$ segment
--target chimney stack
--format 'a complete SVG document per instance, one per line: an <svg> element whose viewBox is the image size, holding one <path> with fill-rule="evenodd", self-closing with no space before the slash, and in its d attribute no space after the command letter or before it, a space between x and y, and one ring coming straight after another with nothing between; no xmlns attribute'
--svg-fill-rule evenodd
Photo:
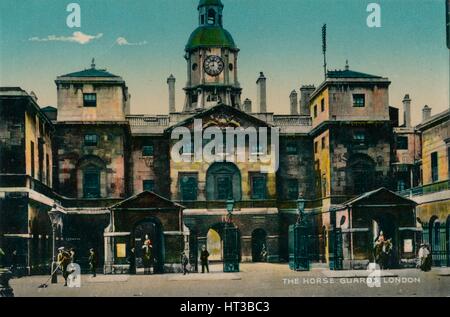
<svg viewBox="0 0 450 317"><path fill-rule="evenodd" d="M256 82L257 86L257 97L258 111L261 113L267 113L267 103L266 82L266 78L263 73L264 72L260 72L260 75Z"/></svg>
<svg viewBox="0 0 450 317"><path fill-rule="evenodd" d="M411 127L411 100L409 94L406 94L403 100L404 119L404 123L405 127Z"/></svg>
<svg viewBox="0 0 450 317"><path fill-rule="evenodd" d="M176 80L174 76L172 75L171 74L167 80L167 82L169 90L169 113L174 113L176 112L175 99L175 84Z"/></svg>
<svg viewBox="0 0 450 317"><path fill-rule="evenodd" d="M309 108L310 98L311 94L315 91L315 86L313 85L305 85L300 88L300 93L301 97L300 102L300 115L305 115L309 116L310 114L310 106Z"/></svg>
<svg viewBox="0 0 450 317"><path fill-rule="evenodd" d="M34 91L31 91L30 94L29 94L34 101L37 102L38 99L36 93L35 95Z"/></svg>
<svg viewBox="0 0 450 317"><path fill-rule="evenodd" d="M294 89L289 96L290 100L290 114L293 115L298 115L298 95L296 91Z"/></svg>
<svg viewBox="0 0 450 317"><path fill-rule="evenodd" d="M431 114L432 108L431 108L427 105L426 104L423 108L422 113L422 122L424 122L428 120L429 118L430 120Z"/></svg>
<svg viewBox="0 0 450 317"><path fill-rule="evenodd" d="M250 99L246 98L244 101L243 110L244 112L248 113L252 113L252 101Z"/></svg>

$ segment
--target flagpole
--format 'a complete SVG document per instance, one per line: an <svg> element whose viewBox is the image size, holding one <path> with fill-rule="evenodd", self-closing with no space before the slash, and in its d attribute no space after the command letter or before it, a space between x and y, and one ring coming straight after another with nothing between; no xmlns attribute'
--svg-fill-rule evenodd
<svg viewBox="0 0 450 317"><path fill-rule="evenodd" d="M322 45L324 60L324 66L323 64L324 70L324 77L326 81L327 75L327 61L326 57L327 43L327 26L328 25L324 24L322 30Z"/></svg>

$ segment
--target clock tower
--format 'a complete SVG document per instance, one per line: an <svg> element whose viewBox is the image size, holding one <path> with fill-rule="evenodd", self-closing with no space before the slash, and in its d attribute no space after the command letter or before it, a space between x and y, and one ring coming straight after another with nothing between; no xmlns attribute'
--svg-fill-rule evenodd
<svg viewBox="0 0 450 317"><path fill-rule="evenodd" d="M223 5L221 0L201 0L198 6L199 18L199 26L191 35L185 49L186 53L185 58L187 61L187 84L184 89L186 93L186 99L184 107L185 112L196 111L212 107L220 103L222 103L233 107L240 108L241 103L240 99L242 90L238 81L237 72L237 60L239 51L230 33L223 28Z"/></svg>

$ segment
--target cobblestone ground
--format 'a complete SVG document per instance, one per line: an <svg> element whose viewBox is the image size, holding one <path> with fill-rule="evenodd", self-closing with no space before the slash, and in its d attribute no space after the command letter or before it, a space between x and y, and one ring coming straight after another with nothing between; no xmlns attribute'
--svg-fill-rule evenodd
<svg viewBox="0 0 450 317"><path fill-rule="evenodd" d="M226 274L221 272L221 266L212 266L211 274L191 274L187 276L176 274L145 276L141 275L130 276L116 275L99 275L95 278L83 275L81 288L71 288L63 287L62 277L58 278L59 284L54 285L50 284L48 288L41 289L37 287L49 278L45 276L34 276L11 280L11 285L16 296L29 296L33 297L48 296L69 296L73 297L84 296L92 297L127 296L145 296L164 297L169 296L192 297L201 296L254 297L325 296L450 296L450 269L435 269L426 273L413 269L383 271L380 279L381 287L369 287L367 283L367 271L331 271L321 268L315 268L308 272L291 272L286 264L241 264L241 273Z"/></svg>

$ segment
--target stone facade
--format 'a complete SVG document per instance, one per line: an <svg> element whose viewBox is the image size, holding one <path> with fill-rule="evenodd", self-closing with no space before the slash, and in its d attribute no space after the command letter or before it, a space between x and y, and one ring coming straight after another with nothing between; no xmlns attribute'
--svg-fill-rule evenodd
<svg viewBox="0 0 450 317"><path fill-rule="evenodd" d="M188 72L185 104L182 112L175 112L173 96L175 78L170 77L168 115L131 115L128 89L124 80L92 64L89 69L61 76L55 80L59 107L40 110L34 97L17 88L0 90L0 216L0 242L7 250L20 249L23 266L33 273L49 259L51 227L47 213L55 203L64 223L57 230L57 244L75 248L83 269L87 269L86 260L88 248L94 248L100 256L100 264L106 273L128 273L127 258L147 230L154 237L159 259L158 273L178 271L181 251L189 252L192 264L197 264L199 249L205 244L215 248L215 260L222 260L222 230L227 217L226 200L234 199L233 221L240 235L239 252L241 261L285 261L289 259L289 226L297 222L297 199L301 193L306 200L310 256L313 261L329 262L329 233L337 227L331 211L338 209L349 211L345 202L381 187L396 191L400 179L407 183L402 164L412 169L418 184L420 178L417 173L421 153L424 185L448 180L448 113L431 118L416 128L398 126L398 116L389 104L389 79L354 71L347 66L344 70L327 72L327 79L318 86L302 86L300 90L300 106L291 94L292 115L278 115L268 112L266 94L268 79L261 72L258 78L258 112L240 105L241 88L238 80L237 47L231 36L222 26L222 5L219 0L198 6L200 27L193 32L185 49ZM230 128L278 131L280 147L268 152L277 155L278 168L265 170L267 163L231 160L224 162L195 161L191 149L183 149L181 155L187 160L174 160L172 153L179 139L172 137L177 127L190 136L203 133L212 126L222 135ZM428 223L429 219L447 221L449 193L443 192L434 198L417 202L418 217ZM394 231L406 226L418 228L411 218L411 210L403 211L396 219ZM246 142L243 151L246 155L263 152L260 142ZM352 215L372 214L374 219L383 212L373 206L369 209L361 208ZM363 254L370 252L372 236L367 236ZM407 138L407 149L397 148L401 136ZM202 120L199 131L195 130L195 120ZM344 240L345 252L349 256L348 240ZM261 258L261 250L267 251L267 258ZM431 179L434 163L436 179ZM431 157L433 151L437 151L436 159ZM215 59L208 65L208 57ZM376 196L380 202L384 196Z"/></svg>

